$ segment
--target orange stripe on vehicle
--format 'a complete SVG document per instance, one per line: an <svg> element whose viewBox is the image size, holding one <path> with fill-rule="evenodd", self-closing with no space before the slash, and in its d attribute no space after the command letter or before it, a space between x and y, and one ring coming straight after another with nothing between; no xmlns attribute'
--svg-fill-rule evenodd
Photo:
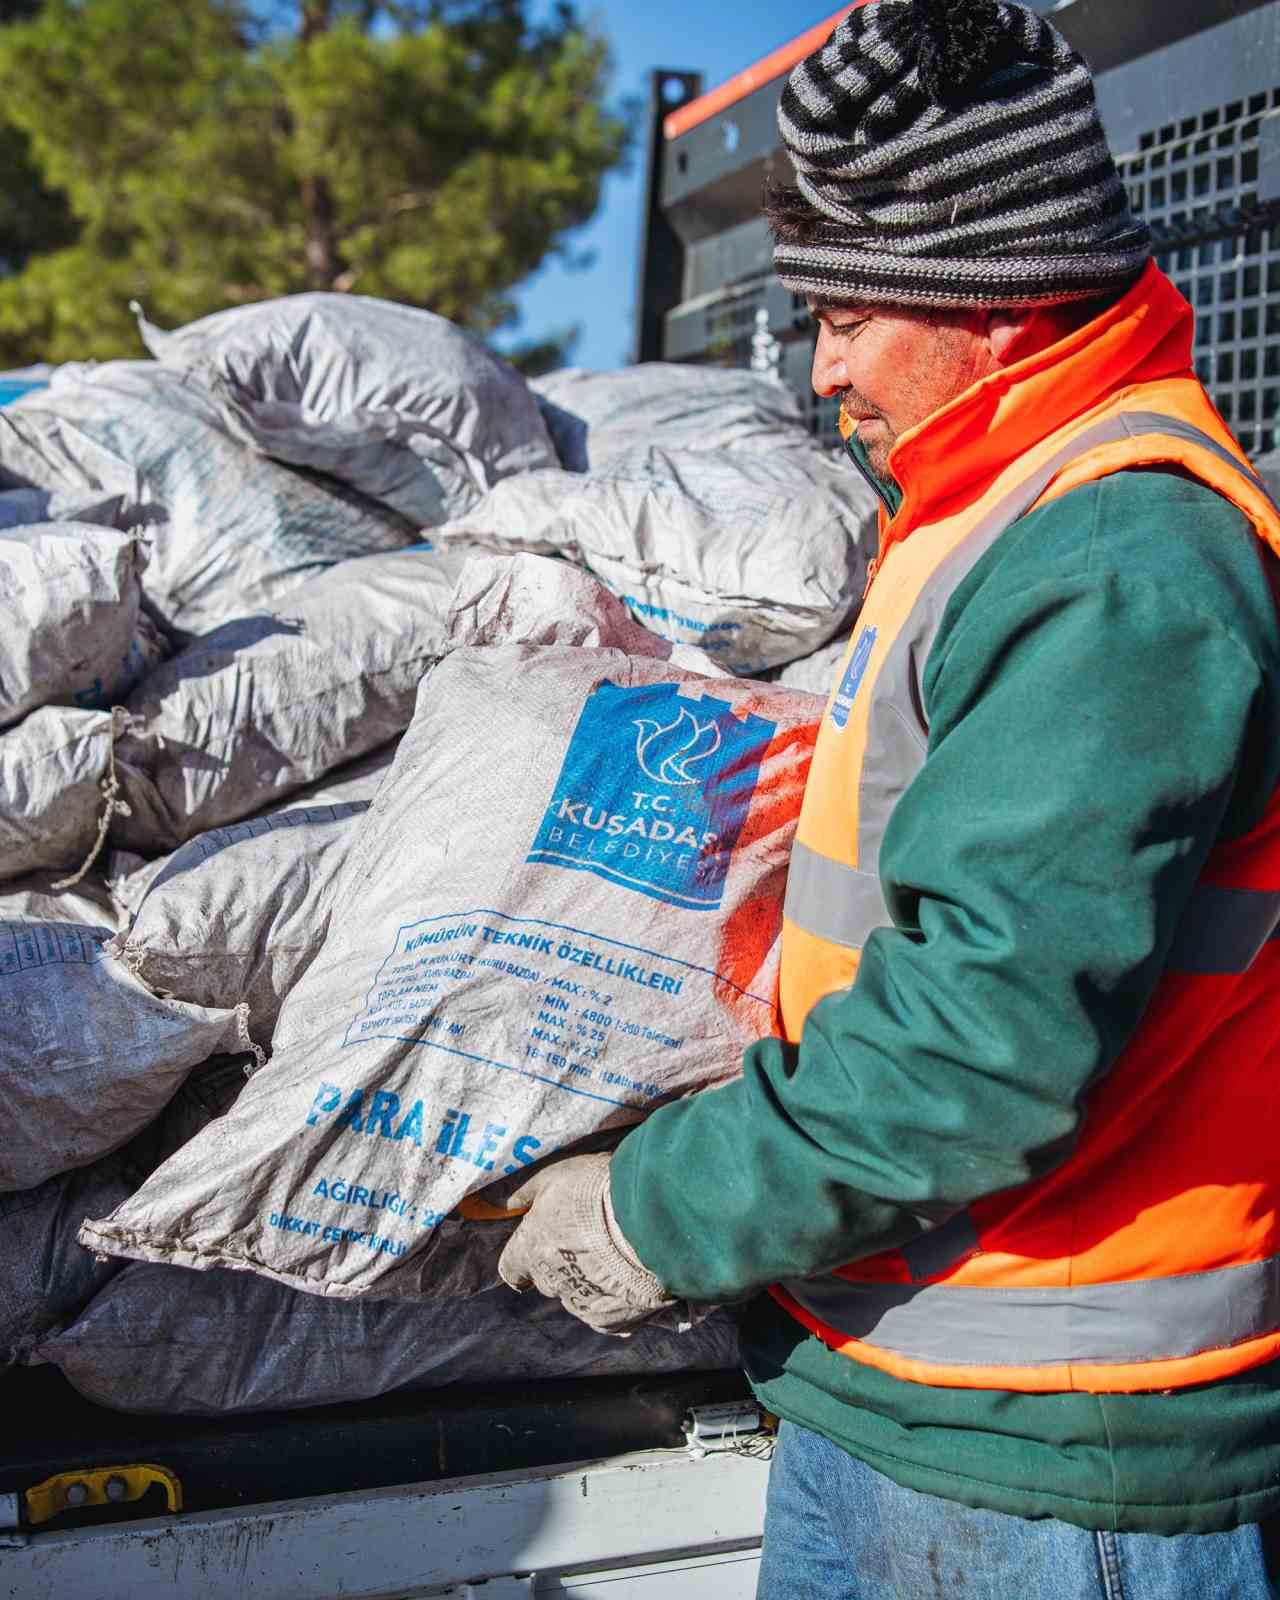
<svg viewBox="0 0 1280 1600"><path fill-rule="evenodd" d="M848 15L872 0L855 0L855 4L847 5L742 71L729 80L668 115L662 124L666 140L675 139L745 98L757 89L787 73L801 61L825 44L834 28Z"/></svg>

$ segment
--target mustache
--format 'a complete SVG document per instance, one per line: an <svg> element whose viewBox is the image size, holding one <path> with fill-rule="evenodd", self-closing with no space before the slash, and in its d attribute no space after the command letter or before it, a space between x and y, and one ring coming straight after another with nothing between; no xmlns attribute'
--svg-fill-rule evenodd
<svg viewBox="0 0 1280 1600"><path fill-rule="evenodd" d="M840 412L841 418L854 425L861 421L873 418L884 420L884 413L856 389L849 388L841 395Z"/></svg>

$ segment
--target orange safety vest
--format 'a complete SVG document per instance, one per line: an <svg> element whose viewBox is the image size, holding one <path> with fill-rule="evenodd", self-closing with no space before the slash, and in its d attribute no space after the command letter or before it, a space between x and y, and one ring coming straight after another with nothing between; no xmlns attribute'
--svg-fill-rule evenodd
<svg viewBox="0 0 1280 1600"><path fill-rule="evenodd" d="M1211 1381L1280 1357L1280 1131L1276 1130L1276 1052L1280 1036L1280 790L1250 834L1215 847L1183 915L1167 966L1135 1037L1093 1088L1075 1152L1050 1174L979 1201L908 1245L771 1291L800 1322L838 1352L904 1379L945 1387L1107 1392L1163 1389ZM894 446L895 477L908 486L899 512L881 527L881 559L828 705L809 778L789 878L782 945L781 1006L784 1034L795 1042L814 1003L856 981L861 949L872 930L892 925L878 876L879 845L896 802L925 761L929 727L922 689L924 666L946 605L959 584L1014 520L1078 486L1127 468L1172 463L1233 502L1273 551L1280 554L1280 514L1189 368L1192 316L1183 299L1154 264L1122 301L1060 344L976 386Z"/></svg>

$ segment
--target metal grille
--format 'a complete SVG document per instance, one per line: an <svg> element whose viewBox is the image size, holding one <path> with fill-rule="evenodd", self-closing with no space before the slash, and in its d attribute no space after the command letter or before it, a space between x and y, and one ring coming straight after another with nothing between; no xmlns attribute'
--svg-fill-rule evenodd
<svg viewBox="0 0 1280 1600"><path fill-rule="evenodd" d="M1264 124L1280 117L1280 88L1218 106L1142 134L1137 150L1117 160L1133 206L1152 227L1156 258L1196 311L1195 370L1246 451L1259 456L1280 446L1280 202L1263 200L1259 192ZM838 403L814 397L806 379L813 340L803 339L804 358L789 353L785 376L802 396L811 430L825 442L838 447Z"/></svg>
<svg viewBox="0 0 1280 1600"><path fill-rule="evenodd" d="M1141 135L1138 149L1117 162L1134 208L1152 227L1157 258L1196 313L1195 370L1245 449L1255 456L1275 449L1280 423L1280 205L1259 199L1259 179L1263 125L1280 115L1279 88L1187 117Z"/></svg>

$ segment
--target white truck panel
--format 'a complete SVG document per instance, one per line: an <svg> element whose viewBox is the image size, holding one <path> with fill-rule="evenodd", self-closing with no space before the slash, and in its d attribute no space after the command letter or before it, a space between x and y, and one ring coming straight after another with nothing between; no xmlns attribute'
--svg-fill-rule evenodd
<svg viewBox="0 0 1280 1600"><path fill-rule="evenodd" d="M505 1600L521 1594L574 1596L576 1600L737 1600L752 1595L763 1521L767 1461L726 1449L697 1459L683 1451L656 1451L574 1466L441 1481L70 1531L34 1532L20 1548L0 1549L0 1600L414 1600L427 1596Z"/></svg>

